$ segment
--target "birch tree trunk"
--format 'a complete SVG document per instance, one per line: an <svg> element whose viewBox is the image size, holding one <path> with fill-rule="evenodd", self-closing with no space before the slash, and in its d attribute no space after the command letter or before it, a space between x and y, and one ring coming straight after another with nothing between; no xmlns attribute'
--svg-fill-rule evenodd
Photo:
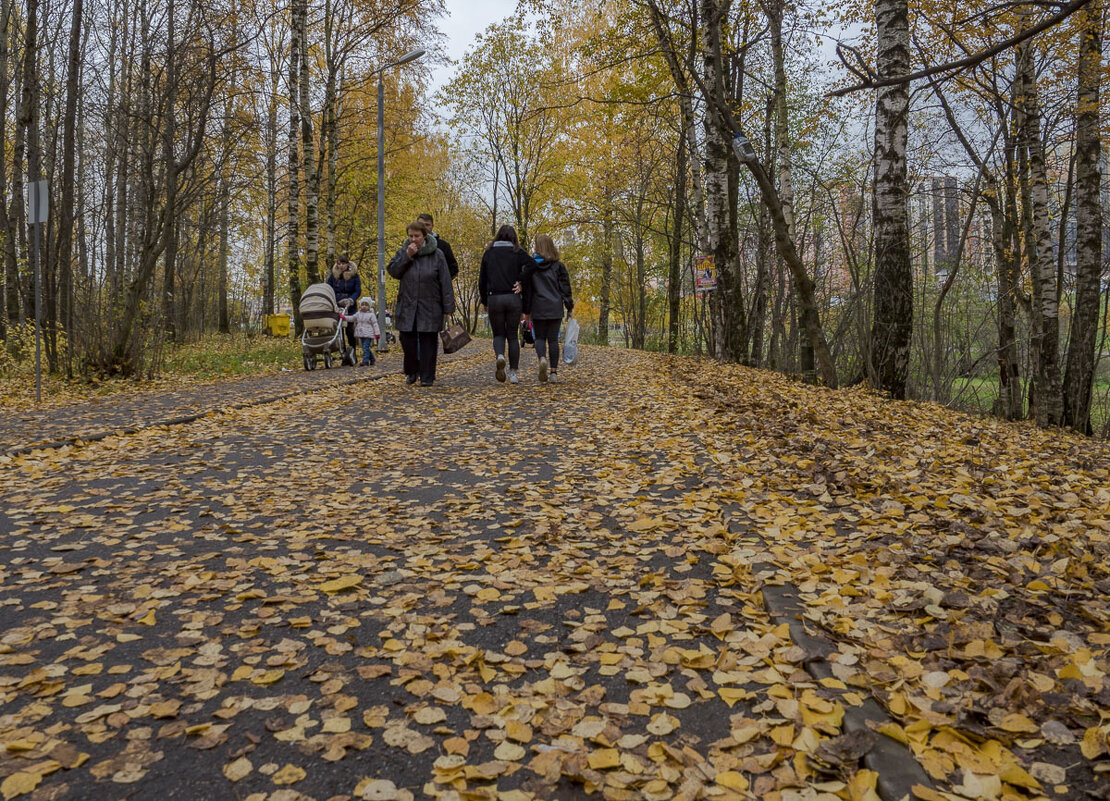
<svg viewBox="0 0 1110 801"><path fill-rule="evenodd" d="M176 340L179 333L176 321L175 290L176 268L178 244L177 239L177 215L176 210L178 173L173 167L175 159L177 70L175 48L175 0L168 0L167 17L167 33L165 119L162 144L162 153L165 169L165 198L166 212L164 216L167 225L163 275L163 324L167 337L172 341Z"/></svg>
<svg viewBox="0 0 1110 801"><path fill-rule="evenodd" d="M320 147L323 154L322 163L326 163L327 173L325 188L325 225L326 247L325 270L335 263L337 255L336 236L336 196L339 136L338 118L340 102L339 73L342 65L335 40L334 30L336 22L336 14L331 1L324 3L324 41L326 77L322 127Z"/></svg>
<svg viewBox="0 0 1110 801"><path fill-rule="evenodd" d="M0 300L0 332L6 336L10 325L20 318L19 275L15 246L14 230L9 217L9 209L4 200L8 193L8 136L0 136L0 234L3 240L2 248L3 296ZM13 0L1 0L0 5L0 131L8 131L9 93L10 88L9 63L9 39L12 27Z"/></svg>
<svg viewBox="0 0 1110 801"><path fill-rule="evenodd" d="M1022 76L1022 89L1016 105L1023 111L1022 142L1027 157L1028 175L1028 207L1025 218L1030 225L1026 233L1026 249L1031 273L1033 296L1031 335L1035 357L1033 383L1033 402L1037 424L1041 427L1057 426L1063 423L1063 401L1059 361L1059 313L1056 276L1048 202L1048 184L1045 166L1044 148L1040 132L1041 117L1031 48L1021 44L1018 49L1019 70Z"/></svg>
<svg viewBox="0 0 1110 801"><path fill-rule="evenodd" d="M775 163L777 168L778 188L787 230L791 241L797 241L794 211L794 199L792 173L792 144L789 133L785 60L782 37L784 6L783 0L773 0L765 5L771 34L771 42L774 76L774 130L776 149ZM806 380L812 382L815 378L813 371L813 349L807 337L799 339L801 359Z"/></svg>
<svg viewBox="0 0 1110 801"><path fill-rule="evenodd" d="M1077 220L1076 263L1077 279L1076 300L1064 377L1063 424L1083 433L1091 433L1090 415L1100 306L1102 263L1102 217L1099 158L1101 150L1099 115L1102 25L1102 0L1095 0L1080 12L1076 162L1076 216Z"/></svg>
<svg viewBox="0 0 1110 801"><path fill-rule="evenodd" d="M326 103L326 129L322 138L326 138L327 146L326 220L326 252L325 267L335 263L337 255L336 232L336 218L338 155L340 140L339 132L340 98L340 88L334 85L336 79L328 78L333 84L329 91Z"/></svg>
<svg viewBox="0 0 1110 801"><path fill-rule="evenodd" d="M225 169L219 178L217 196L219 227L218 255L217 318L218 331L223 334L230 334L229 304L229 280L228 271L230 227L231 177L230 172ZM221 139L221 151L227 164L231 164L231 104L225 101ZM234 73L230 84L235 86ZM198 262L204 264L203 257Z"/></svg>
<svg viewBox="0 0 1110 801"><path fill-rule="evenodd" d="M24 202L27 138L27 123L24 116L29 117L31 109L24 106L24 86L30 78L27 74L26 59L22 59L16 71L16 82L11 95L20 99L16 112L15 128L13 140L8 236L11 242L18 298L17 321L22 324L27 317L33 317L33 310L30 306L31 293L27 269L20 270L20 261L27 258L26 212ZM37 28L37 24L31 27L30 16L33 11L37 15L38 0L29 0L26 10L29 19L24 23L30 29ZM13 26L11 37L14 42L19 26Z"/></svg>
<svg viewBox="0 0 1110 801"><path fill-rule="evenodd" d="M59 285L61 324L66 332L73 336L73 254L75 143L77 124L77 102L80 74L81 41L83 18L83 0L74 0L73 4L67 68L65 112L63 122L63 133L61 193L59 213L58 244L56 250L60 281Z"/></svg>
<svg viewBox="0 0 1110 801"><path fill-rule="evenodd" d="M765 204L761 204L757 219L757 264L751 315L749 323L751 331L751 348L748 363L755 367L763 367L766 334L768 302L771 290L771 264L775 264L777 273L782 274L781 265L774 252L770 218ZM773 100L768 102L764 116L763 138L764 142L764 152L770 157L773 152L772 123L776 104Z"/></svg>
<svg viewBox="0 0 1110 801"><path fill-rule="evenodd" d="M287 209L287 264L290 298L295 321L295 331L298 336L303 332L303 322L299 308L301 289L299 270L299 212L300 202L298 133L300 125L298 97L299 75L299 63L301 52L301 32L304 27L304 18L307 14L307 0L292 0L291 17L288 82L289 102L289 120L287 150L287 176L288 186Z"/></svg>
<svg viewBox="0 0 1110 801"><path fill-rule="evenodd" d="M1000 386L1000 397L995 412L1006 419L1016 420L1023 418L1023 411L1020 366L1017 346L1015 288L1012 278L1015 271L1013 264L1014 252L1008 244L1011 240L1013 223L1002 207L996 195L990 205L992 217L992 241L999 297L998 310L998 355Z"/></svg>
<svg viewBox="0 0 1110 801"><path fill-rule="evenodd" d="M717 279L717 287L710 300L710 309L715 331L714 356L720 360L741 361L744 355L734 350L742 340L745 321L736 272L737 251L730 175L732 171L732 130L724 128L726 118L713 114L707 116L705 122L705 212L708 252L713 256ZM728 106L721 36L723 12L718 0L701 0L702 39L701 48L704 80L707 91L712 92L720 105Z"/></svg>
<svg viewBox="0 0 1110 801"><path fill-rule="evenodd" d="M611 306L611 290L613 271L613 223L610 215L609 196L607 192L606 199L605 217L602 226L603 246L601 272L601 282L599 302L598 335L600 344L609 345L609 321Z"/></svg>
<svg viewBox="0 0 1110 801"><path fill-rule="evenodd" d="M310 101L310 67L308 58L309 52L307 37L307 10L299 15L300 75L299 88L302 156L304 167L305 193L305 260L307 279L310 284L321 280L318 265L319 237L319 217L318 213L319 183L315 160L314 129Z"/></svg>
<svg viewBox="0 0 1110 801"><path fill-rule="evenodd" d="M43 179L43 153L40 134L41 120L41 84L39 56L39 0L28 0L23 61L22 106L20 121L26 136L27 176L29 182L35 182ZM38 240L38 264L43 302L40 309L43 327L43 339L47 346L48 368L52 373L56 371L56 354L52 346L53 328L46 288L49 282L48 266L49 262L45 246L45 226L40 224L32 227L32 237ZM27 295L31 300L29 317L33 315L34 305L34 290ZM28 260L33 256L29 248L26 253ZM24 216L24 226L28 219Z"/></svg>
<svg viewBox="0 0 1110 801"><path fill-rule="evenodd" d="M219 197L218 291L218 331L223 334L230 334L230 328L228 294L229 290L228 275L230 204L229 177L225 175L221 179Z"/></svg>
<svg viewBox="0 0 1110 801"><path fill-rule="evenodd" d="M668 304L668 338L667 351L672 354L677 352L680 327L682 235L685 226L686 208L687 176L688 169L687 160L686 137L680 131L675 161L675 185L672 208L669 245Z"/></svg>
<svg viewBox="0 0 1110 801"><path fill-rule="evenodd" d="M913 287L909 245L906 147L909 100L908 83L878 88L876 97L873 214L875 260L874 283L874 311L870 347L873 385L897 399L905 399L913 321ZM875 11L877 26L877 72L880 79L909 73L908 0L875 0Z"/></svg>
<svg viewBox="0 0 1110 801"><path fill-rule="evenodd" d="M266 190L267 194L265 234L263 314L274 314L276 287L276 225L278 184L277 163L278 131L278 95L279 77L276 57L271 61L270 80L270 93L268 105L266 137Z"/></svg>

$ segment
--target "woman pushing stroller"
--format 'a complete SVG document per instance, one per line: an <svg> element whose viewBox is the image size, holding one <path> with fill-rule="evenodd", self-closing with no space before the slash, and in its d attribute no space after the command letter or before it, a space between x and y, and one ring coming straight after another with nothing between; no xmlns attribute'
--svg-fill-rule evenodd
<svg viewBox="0 0 1110 801"><path fill-rule="evenodd" d="M362 293L362 286L357 267L345 253L339 256L326 280L328 285L332 287L335 293L336 302L340 309L348 318L345 325L345 330L347 341L347 346L353 350L358 346L355 331L355 324L353 316L357 308L356 304Z"/></svg>

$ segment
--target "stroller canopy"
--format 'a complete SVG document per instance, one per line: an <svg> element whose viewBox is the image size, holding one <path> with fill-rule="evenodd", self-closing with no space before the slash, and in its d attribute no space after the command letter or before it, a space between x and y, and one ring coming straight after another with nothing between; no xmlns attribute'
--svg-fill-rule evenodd
<svg viewBox="0 0 1110 801"><path fill-rule="evenodd" d="M318 283L309 286L301 296L299 307L306 329L333 332L338 324L339 312L334 291L331 286L326 283Z"/></svg>

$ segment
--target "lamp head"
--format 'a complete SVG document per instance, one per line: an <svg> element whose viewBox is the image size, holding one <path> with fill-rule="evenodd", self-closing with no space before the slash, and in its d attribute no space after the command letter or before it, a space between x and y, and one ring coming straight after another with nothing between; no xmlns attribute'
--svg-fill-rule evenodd
<svg viewBox="0 0 1110 801"><path fill-rule="evenodd" d="M405 54L401 58L394 62L391 66L399 66L411 62L420 58L427 52L422 47L421 49L417 49Z"/></svg>
<svg viewBox="0 0 1110 801"><path fill-rule="evenodd" d="M737 132L733 134L733 147L736 154L741 163L754 163L757 159L757 155L749 139L741 132Z"/></svg>

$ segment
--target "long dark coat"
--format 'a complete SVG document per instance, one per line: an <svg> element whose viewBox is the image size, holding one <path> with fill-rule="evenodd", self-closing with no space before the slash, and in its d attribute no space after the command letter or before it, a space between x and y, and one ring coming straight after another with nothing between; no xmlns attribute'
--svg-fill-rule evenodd
<svg viewBox="0 0 1110 801"><path fill-rule="evenodd" d="M408 256L406 243L391 260L387 268L388 274L401 281L393 321L397 330L401 332L438 332L443 328L443 316L454 313L456 309L450 274L443 252L437 249L426 255L417 255L414 260Z"/></svg>

